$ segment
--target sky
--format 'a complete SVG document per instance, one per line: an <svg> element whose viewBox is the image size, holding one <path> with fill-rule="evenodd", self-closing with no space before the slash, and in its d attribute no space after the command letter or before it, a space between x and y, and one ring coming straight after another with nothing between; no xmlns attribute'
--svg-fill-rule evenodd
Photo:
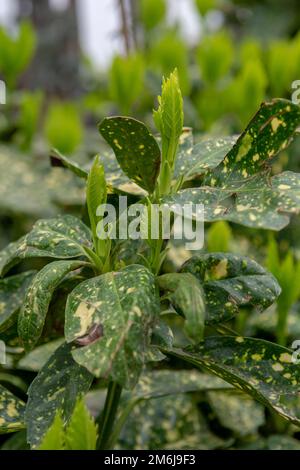
<svg viewBox="0 0 300 470"><path fill-rule="evenodd" d="M116 33L119 28L119 17L117 5L117 0L77 0L79 13L79 23L82 46L85 53L90 57L97 67L104 68L109 64L114 54L122 51L122 44ZM179 21L183 33L187 40L194 42L198 40L200 32L200 25L194 7L193 0L168 0L169 4L169 22ZM15 0L0 0L0 23L11 24L14 13L15 5ZM69 0L51 0L51 3L57 8L63 8Z"/></svg>

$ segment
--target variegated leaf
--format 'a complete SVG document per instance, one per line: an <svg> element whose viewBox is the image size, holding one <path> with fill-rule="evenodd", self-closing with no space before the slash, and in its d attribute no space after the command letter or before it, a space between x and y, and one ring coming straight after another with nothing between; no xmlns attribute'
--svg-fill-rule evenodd
<svg viewBox="0 0 300 470"><path fill-rule="evenodd" d="M208 176L206 180L210 186L218 186L227 189L240 185L248 179L265 170L266 166L279 152L287 147L293 137L300 122L300 107L290 101L282 99L276 99L270 102L263 103L257 113L250 122L245 130L241 135L232 149L226 156L224 160L219 167Z"/></svg>
<svg viewBox="0 0 300 470"><path fill-rule="evenodd" d="M156 370L158 371L146 372L142 375L136 387L132 392L132 400L147 400L172 395L189 392L206 391L223 390L232 389L232 386L223 380L212 375L200 373L196 370Z"/></svg>
<svg viewBox="0 0 300 470"><path fill-rule="evenodd" d="M204 222L211 222L221 220L226 220L250 227L277 230L281 230L289 223L291 215L300 213L300 175L289 170L271 178L265 174L259 174L238 183L236 187L226 188L203 186L199 188L190 188L180 191L176 194L164 198L163 202L172 205L178 204L183 207L186 204L193 204L193 208L198 204L204 205Z"/></svg>
<svg viewBox="0 0 300 470"><path fill-rule="evenodd" d="M231 389L230 391L209 391L207 395L209 403L215 415L223 427L232 430L236 436L241 437L257 433L259 427L265 424L265 410L263 406L246 395L238 392L234 394Z"/></svg>
<svg viewBox="0 0 300 470"><path fill-rule="evenodd" d="M227 220L251 227L279 230L286 226L289 222L291 214L300 213L300 180L299 175L291 172L285 172L271 178L269 165L272 159L282 150L286 149L295 134L300 122L300 107L287 100L278 99L268 103L264 103L233 147L218 166L207 173L203 180L200 188L185 189L174 195L165 197L162 202L172 205L197 204L204 204L204 221L211 222L217 220ZM201 167L201 158L199 163Z"/></svg>
<svg viewBox="0 0 300 470"><path fill-rule="evenodd" d="M41 336L51 300L54 292L67 274L82 267L84 263L77 261L56 261L45 266L34 278L26 294L23 305L21 309L18 321L18 332L26 351L32 350Z"/></svg>
<svg viewBox="0 0 300 470"><path fill-rule="evenodd" d="M161 155L159 147L156 141L144 124L134 119L125 117L111 117L103 120L99 127L99 130L101 134L114 151L117 159L124 173L138 185L149 192L153 192L160 168Z"/></svg>
<svg viewBox="0 0 300 470"><path fill-rule="evenodd" d="M17 314L19 310L22 305L25 295L26 291L32 280L35 274L35 271L30 271L17 275L13 276L0 280L0 333L10 328L14 324L17 319Z"/></svg>
<svg viewBox="0 0 300 470"><path fill-rule="evenodd" d="M25 427L24 419L25 405L21 400L16 397L10 392L0 385L0 434L5 434L18 431Z"/></svg>
<svg viewBox="0 0 300 470"><path fill-rule="evenodd" d="M224 441L213 434L208 428L204 420L191 397L187 395L181 394L175 396L158 398L150 401L142 402L133 409L122 431L119 442L122 450L127 449L142 450L165 449L165 448L182 450L193 449L200 449L204 450L222 447ZM192 438L192 442L188 443Z"/></svg>
<svg viewBox="0 0 300 470"><path fill-rule="evenodd" d="M164 352L202 368L212 372L237 388L244 391L251 396L295 424L300 425L299 393L300 373L299 365L292 362L292 352L288 349L264 340L249 338L225 336L221 337L208 337L203 346L198 346L185 350L175 349Z"/></svg>
<svg viewBox="0 0 300 470"><path fill-rule="evenodd" d="M205 297L200 283L190 273L171 273L163 275L158 278L158 282L159 286L165 293L177 312L185 317L185 331L189 338L198 343L202 340L204 331L206 305L205 307Z"/></svg>
<svg viewBox="0 0 300 470"><path fill-rule="evenodd" d="M91 233L87 226L74 216L66 215L51 219L36 222L31 231L19 240L8 245L4 250L0 252L0 275L4 275L12 267L22 260L27 258L44 257L63 259L77 258L85 255L82 245L91 246Z"/></svg>
<svg viewBox="0 0 300 470"><path fill-rule="evenodd" d="M58 348L41 370L30 386L28 393L28 400L26 408L25 419L27 427L27 440L34 449L39 445L43 437L53 422L56 415L60 409L64 422L68 422L72 415L77 400L89 390L93 379L92 375L84 368L78 365L74 360L71 353L72 346L65 344Z"/></svg>
<svg viewBox="0 0 300 470"><path fill-rule="evenodd" d="M145 361L147 352L150 346L152 329L158 320L159 310L159 298L156 290L154 276L150 271L142 266L132 265L116 273L109 273L82 283L70 294L66 308L66 317L65 334L68 342L77 342L78 347L73 352L73 356L78 363L86 367L97 377L108 377L127 388L131 388L136 384Z"/></svg>
<svg viewBox="0 0 300 470"><path fill-rule="evenodd" d="M178 177L183 176L185 181L190 180L205 173L215 168L223 161L225 157L236 142L237 138L233 136L231 137L204 140L194 146L193 145L193 140L188 147L186 144L186 148L179 147L179 150L176 162L175 171L175 176ZM188 143L190 139L186 138L186 142Z"/></svg>
<svg viewBox="0 0 300 470"><path fill-rule="evenodd" d="M206 313L206 324L213 324L226 321L235 316L239 311L239 307L249 306L264 309L271 305L280 294L281 290L279 285L273 275L269 273L262 267L254 261L246 257L234 255L229 253L213 253L195 256L186 262L181 269L182 272L193 274L202 285L205 293Z"/></svg>

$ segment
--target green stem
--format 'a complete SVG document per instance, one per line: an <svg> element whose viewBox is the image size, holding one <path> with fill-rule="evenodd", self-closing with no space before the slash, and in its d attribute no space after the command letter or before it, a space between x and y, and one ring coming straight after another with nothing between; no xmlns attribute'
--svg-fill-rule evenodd
<svg viewBox="0 0 300 470"><path fill-rule="evenodd" d="M103 450L109 450L109 445L108 443L110 439L116 416L122 389L119 385L114 382L110 382L107 393L104 409L100 417L101 421L99 433L98 444L98 449Z"/></svg>
<svg viewBox="0 0 300 470"><path fill-rule="evenodd" d="M103 412L101 418L101 424L99 433L98 444L98 450L109 450L109 447L108 447L117 412L122 391L122 387L118 384L114 382L110 382L108 389L105 403Z"/></svg>
<svg viewBox="0 0 300 470"><path fill-rule="evenodd" d="M288 310L280 310L279 308L278 312L278 316L276 332L277 341L280 345L285 346L286 346L287 340L287 334Z"/></svg>
<svg viewBox="0 0 300 470"><path fill-rule="evenodd" d="M155 249L154 251L151 265L153 273L156 275L158 275L161 265L161 253L163 246L164 240L160 239L156 241Z"/></svg>

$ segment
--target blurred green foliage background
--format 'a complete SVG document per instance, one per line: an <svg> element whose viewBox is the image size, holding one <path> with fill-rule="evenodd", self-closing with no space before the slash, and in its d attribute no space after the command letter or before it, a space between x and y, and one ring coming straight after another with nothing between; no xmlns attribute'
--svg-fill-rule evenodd
<svg viewBox="0 0 300 470"><path fill-rule="evenodd" d="M152 110L161 86L161 77L177 68L185 102L185 125L194 128L195 140L240 133L263 101L276 97L291 98L293 81L300 79L300 12L298 0L194 0L195 13L201 27L201 38L197 44L189 44L179 26L168 21L168 8L176 8L177 0L114 0L120 19L120 28L116 33L123 43L123 51L115 56L107 69L100 72L82 52L79 41L75 2L70 2L69 10L53 13L47 0L32 1L32 9L26 10L20 0L18 17L19 29L13 33L4 27L0 27L0 76L7 86L7 104L0 107L0 248L24 234L36 219L67 211L84 217L84 183L61 168L52 168L49 161L50 149L54 147L83 165L89 165L94 155L106 149L98 136L97 125L103 117L114 114L131 115L144 121L153 129ZM300 227L299 220L295 217L289 227L274 235L264 231L244 228L223 222L207 225L205 251L230 251L250 256L265 265L278 279L283 290L276 306L261 314L241 315L233 327L242 334L257 334L287 345L300 338ZM247 436L240 436L236 424L244 414L244 404L236 400L232 405L233 423L224 424L223 417L229 410L211 395L209 401L200 405L212 416L213 430L218 429L223 440L243 448L300 448L299 431L272 416L265 422L260 411L257 423L253 423ZM299 142L295 141L288 151L283 151L274 163L275 173L287 168L300 171ZM176 257L185 258L186 254L178 249L172 261L176 266Z"/></svg>

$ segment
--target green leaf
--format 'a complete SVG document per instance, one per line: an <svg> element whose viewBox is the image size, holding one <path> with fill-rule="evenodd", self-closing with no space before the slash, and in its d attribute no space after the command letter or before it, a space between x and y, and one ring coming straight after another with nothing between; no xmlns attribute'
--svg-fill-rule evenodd
<svg viewBox="0 0 300 470"><path fill-rule="evenodd" d="M25 419L27 427L27 437L28 441L33 448L37 447L41 442L42 438L53 422L57 412L57 410L61 410L63 420L66 424L71 417L78 398L85 394L89 389L93 379L92 375L84 368L78 365L74 360L71 353L72 346L65 344L58 348L41 370L30 386L28 393L28 400L26 408Z"/></svg>
<svg viewBox="0 0 300 470"><path fill-rule="evenodd" d="M67 428L65 426L59 409L52 424L47 431L40 444L37 450L96 450L97 434L97 427L93 419L90 415L82 399L77 402Z"/></svg>
<svg viewBox="0 0 300 470"><path fill-rule="evenodd" d="M100 205L106 204L107 198L106 182L105 178L104 169L103 165L99 161L99 156L97 156L94 161L93 165L89 173L87 184L87 203L90 222L94 239L94 244L96 247L97 235L97 225L100 219L97 215L97 210Z"/></svg>
<svg viewBox="0 0 300 470"><path fill-rule="evenodd" d="M0 204L2 213L12 216L12 214L29 216L35 220L41 218L52 217L59 213L59 206L80 206L84 204L85 200L85 187L84 182L62 168L54 168L50 169L43 159L36 160L33 155L27 155L23 153L18 153L17 149L8 147L1 146L0 151ZM13 160L14 165L10 165Z"/></svg>
<svg viewBox="0 0 300 470"><path fill-rule="evenodd" d="M193 274L200 282L203 287L205 294L205 302L207 307L206 320L207 325L227 321L239 313L239 307L255 307L261 310L265 309L273 303L279 295L281 290L275 278L262 267L254 261L244 256L238 256L228 253L214 253L195 256L186 262L181 269L182 272L187 272Z"/></svg>
<svg viewBox="0 0 300 470"><path fill-rule="evenodd" d="M232 231L230 225L224 221L220 221L213 224L209 229L207 233L207 250L210 252L228 252L232 239Z"/></svg>
<svg viewBox="0 0 300 470"><path fill-rule="evenodd" d="M197 59L201 72L202 79L206 85L214 85L229 72L234 59L234 50L232 41L230 35L225 32L220 32L213 35L206 35L202 40L197 51Z"/></svg>
<svg viewBox="0 0 300 470"><path fill-rule="evenodd" d="M270 450L291 450L295 451L296 450L300 451L300 444L299 440L287 435L283 435L282 434L278 435L273 435L268 437L267 440L267 449Z"/></svg>
<svg viewBox="0 0 300 470"><path fill-rule="evenodd" d="M162 195L170 193L176 159L180 137L182 133L184 120L183 104L183 100L179 84L177 69L170 75L168 79L163 79L162 90L162 95L158 99L159 105L158 109L153 111L153 118L157 128L161 134L162 148L162 165L159 178L158 193Z"/></svg>
<svg viewBox="0 0 300 470"><path fill-rule="evenodd" d="M37 450L52 450L50 451L57 450L65 450L65 443L64 428L64 424L60 412L58 411L52 424L47 431L45 435L42 440L42 441Z"/></svg>
<svg viewBox="0 0 300 470"><path fill-rule="evenodd" d="M33 56L36 46L36 35L32 25L26 21L22 21L17 35L15 36L8 34L7 29L3 27L0 30L0 40L1 44L0 59L0 70L3 75L5 80L12 89L15 86L20 74L24 71L29 64Z"/></svg>
<svg viewBox="0 0 300 470"><path fill-rule="evenodd" d="M156 370L158 371L146 372L142 375L135 389L133 390L131 399L135 400L147 400L181 393L232 389L232 386L223 380L212 375L200 373L196 370Z"/></svg>
<svg viewBox="0 0 300 470"><path fill-rule="evenodd" d="M300 373L299 366L292 362L292 352L288 349L260 339L224 336L207 338L203 346L199 346L185 350L174 349L162 351L194 365L206 369L220 377L237 388L245 392L268 407L274 410L280 415L299 426L300 422L300 413L298 401Z"/></svg>
<svg viewBox="0 0 300 470"><path fill-rule="evenodd" d="M95 450L97 441L97 432L98 430L94 420L90 415L87 409L83 400L80 400L77 404L75 408L72 416L66 431L66 446L67 450Z"/></svg>
<svg viewBox="0 0 300 470"><path fill-rule="evenodd" d="M158 280L159 287L164 291L177 312L185 317L185 331L188 337L192 339L194 342L199 343L203 339L205 319L205 306L204 293L200 284L192 274L186 273L171 273L159 277Z"/></svg>
<svg viewBox="0 0 300 470"><path fill-rule="evenodd" d="M108 82L111 101L118 106L124 115L128 115L132 109L133 105L139 98L143 92L145 69L144 59L142 55L138 53L131 53L125 57L121 55L115 55L109 72L109 77Z"/></svg>
<svg viewBox="0 0 300 470"><path fill-rule="evenodd" d="M16 450L29 450L30 448L26 441L26 429L22 430L12 434L11 436L7 438L0 448L2 450L11 450L9 451Z"/></svg>
<svg viewBox="0 0 300 470"><path fill-rule="evenodd" d="M234 136L230 137L226 137L222 138L205 140L199 143L194 146L192 142L190 146L183 150L180 145L177 160L176 158L175 175L178 177L183 176L185 181L191 180L205 173L209 170L216 168L224 159L225 157L236 142L237 138Z"/></svg>
<svg viewBox="0 0 300 470"><path fill-rule="evenodd" d="M35 218L49 216L55 215L55 208L51 200L48 182L44 180L47 178L32 160L24 155L18 153L14 148L13 152L10 148L1 146L0 153L0 191L1 211L5 213L12 213L30 215L34 215ZM11 164L13 158L14 165Z"/></svg>
<svg viewBox="0 0 300 470"><path fill-rule="evenodd" d="M265 423L265 414L264 407L260 404L250 399L247 395L221 391L208 391L208 400L221 425L225 428L232 430L237 436L242 437L257 433L259 427Z"/></svg>
<svg viewBox="0 0 300 470"><path fill-rule="evenodd" d="M298 214L300 210L300 174L288 171L270 178L265 174L255 176L243 182L238 187L224 188L204 186L200 188L186 189L172 196L166 197L161 201L170 205L178 204L182 206L186 204L203 204L204 208L204 222L210 222L221 220L226 220L250 227L277 230L283 229L289 222L291 214Z"/></svg>
<svg viewBox="0 0 300 470"><path fill-rule="evenodd" d="M300 107L287 100L278 99L268 103L263 103L261 107L237 141L236 145L232 149L227 155L223 162L212 174L207 177L207 181L214 179L214 184L224 189L230 189L232 186L237 189L254 176L263 171L266 164L280 151L287 147L297 128L300 122Z"/></svg>
<svg viewBox="0 0 300 470"><path fill-rule="evenodd" d="M35 223L31 232L16 242L11 243L4 250L0 252L0 275L3 275L22 260L27 258L44 257L63 259L76 258L85 255L81 245L86 245L91 247L91 234L89 229L80 220L73 216L66 215L51 219L41 220Z"/></svg>
<svg viewBox="0 0 300 470"><path fill-rule="evenodd" d="M67 274L82 267L83 263L79 261L58 261L46 265L34 278L26 294L23 305L20 312L18 323L18 332L26 351L33 349L41 336L51 300L54 292Z"/></svg>
<svg viewBox="0 0 300 470"><path fill-rule="evenodd" d="M21 274L9 277L0 281L0 333L8 329L15 323L17 316L18 311L22 305L25 295L26 291L32 280L35 274L35 271L30 271Z"/></svg>
<svg viewBox="0 0 300 470"><path fill-rule="evenodd" d="M87 170L80 166L78 164L67 157L61 154L58 150L54 149L53 149L50 156L51 164L54 167L62 167L68 169L77 176L84 179L87 179L89 174Z"/></svg>
<svg viewBox="0 0 300 470"><path fill-rule="evenodd" d="M140 0L140 13L141 21L146 30L149 31L153 30L156 27L164 20L166 13L166 0Z"/></svg>
<svg viewBox="0 0 300 470"><path fill-rule="evenodd" d="M300 209L300 175L288 171L271 178L268 165L272 158L280 151L286 149L295 133L300 121L300 107L289 101L279 99L263 104L235 145L217 168L209 172L204 179L202 187L184 190L173 196L164 198L162 202L170 204L204 204L204 221L226 220L252 227L268 228L276 230L280 230L289 223L290 214L298 213Z"/></svg>
<svg viewBox="0 0 300 470"><path fill-rule="evenodd" d="M60 338L60 339L52 341L35 348L34 350L27 354L18 362L17 367L20 370L24 370L34 372L38 372L43 367L58 348L64 343L64 339Z"/></svg>
<svg viewBox="0 0 300 470"><path fill-rule="evenodd" d="M0 385L0 434L4 434L19 431L25 427L24 421L24 417L25 405L21 400L16 397L10 392Z"/></svg>
<svg viewBox="0 0 300 470"><path fill-rule="evenodd" d="M41 108L43 103L43 92L39 90L33 92L27 91L22 93L20 105L20 117L18 122L18 126L20 131L20 148L23 150L30 150L32 143L37 131L41 112Z"/></svg>
<svg viewBox="0 0 300 470"><path fill-rule="evenodd" d="M134 119L125 117L111 117L103 120L99 127L99 131L103 137L112 148L121 167L125 174L130 178L138 185L150 193L154 190L160 167L161 156L159 147L156 141L144 124Z"/></svg>
<svg viewBox="0 0 300 470"><path fill-rule="evenodd" d="M158 98L159 106L158 110L154 111L153 116L156 126L161 135L162 141L162 146L163 162L168 161L171 167L173 166L180 137L182 133L184 117L183 110L183 100L180 88L177 70L175 70L167 79L163 79L162 90L162 95Z"/></svg>
<svg viewBox="0 0 300 470"><path fill-rule="evenodd" d="M158 347L168 348L172 347L174 338L171 328L162 320L155 324L152 330L151 343L150 347L146 355L146 362L158 362L164 360L165 356L161 352Z"/></svg>
<svg viewBox="0 0 300 470"><path fill-rule="evenodd" d="M71 102L61 102L57 101L51 103L48 109L48 112L45 121L44 129L45 135L51 147L57 148L61 153L70 154L76 150L83 140L83 127L82 125L79 111L76 106Z"/></svg>
<svg viewBox="0 0 300 470"><path fill-rule="evenodd" d="M300 294L299 275L300 277L300 262L295 262L291 251L289 251L281 262L279 258L278 246L274 238L271 238L268 245L267 261L267 265L270 270L277 278L282 290L281 294L277 301L279 312L289 312L292 306L297 300Z"/></svg>
<svg viewBox="0 0 300 470"><path fill-rule="evenodd" d="M142 450L161 449L168 448L173 449L176 444L194 437L191 449L206 449L220 447L224 442L212 434L208 429L196 406L191 397L182 394L177 396L158 398L154 400L141 403L133 409L122 431L118 447L121 446L121 449L136 450ZM179 443L177 448L184 450L188 449L185 441L181 447Z"/></svg>
<svg viewBox="0 0 300 470"><path fill-rule="evenodd" d="M210 10L214 9L216 5L216 0L195 0L195 3L198 10L201 15L206 15L206 13Z"/></svg>
<svg viewBox="0 0 300 470"><path fill-rule="evenodd" d="M70 294L67 302L65 332L66 338L69 343L84 337L88 340L87 344L72 351L74 359L89 370L97 377L110 378L126 388L131 388L136 384L145 361L145 357L150 345L152 329L158 320L159 310L159 298L156 290L154 276L148 269L137 265L132 265L116 273L108 273L96 278L83 282ZM99 334L89 340L89 334L94 327L99 327Z"/></svg>

